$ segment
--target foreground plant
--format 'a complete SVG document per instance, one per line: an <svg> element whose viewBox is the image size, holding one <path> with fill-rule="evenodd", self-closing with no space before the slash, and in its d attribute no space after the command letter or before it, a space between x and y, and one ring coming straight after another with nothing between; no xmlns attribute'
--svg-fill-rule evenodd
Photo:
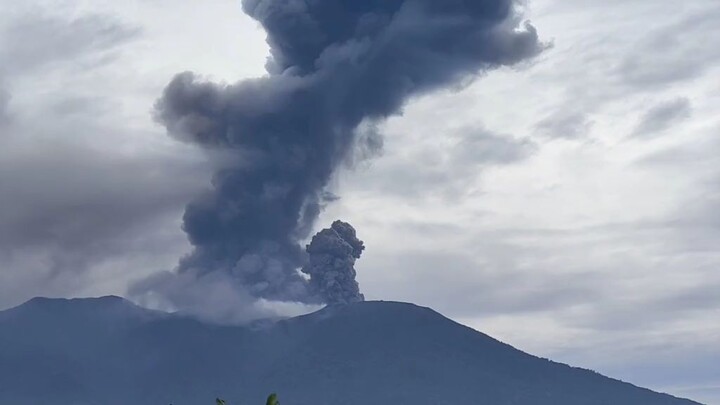
<svg viewBox="0 0 720 405"><path fill-rule="evenodd" d="M267 398L266 405L280 405L279 401L277 397L277 394L273 393ZM226 401L222 399L218 398L216 398L216 405L228 405Z"/></svg>

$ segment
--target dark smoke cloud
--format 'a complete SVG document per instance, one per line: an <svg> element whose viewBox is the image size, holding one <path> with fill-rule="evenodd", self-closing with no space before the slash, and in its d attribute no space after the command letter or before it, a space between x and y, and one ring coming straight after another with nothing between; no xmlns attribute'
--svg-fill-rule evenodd
<svg viewBox="0 0 720 405"><path fill-rule="evenodd" d="M222 271L255 298L315 302L318 293L324 300L336 299L336 292L317 292L297 270L307 259L298 242L307 238L325 201L325 187L338 167L352 157L352 150L377 148L377 137L358 136L360 124L376 122L398 112L409 97L466 81L488 70L521 62L539 53L543 48L533 27L527 23L521 31L517 6L513 0L244 0L242 9L265 27L272 52L267 64L268 76L227 85L204 82L192 73L183 73L174 78L157 104L157 117L176 138L231 155L233 163L218 171L213 178L212 191L188 204L184 217L184 228L195 250L179 263L179 272L200 278ZM360 145L365 139L375 145Z"/></svg>
<svg viewBox="0 0 720 405"><path fill-rule="evenodd" d="M335 221L330 228L324 229L315 235L306 250L309 256L308 264L301 271L309 275L311 292L319 295L323 302L330 304L343 304L364 301L364 296L360 292L354 267L355 260L360 257L365 247L363 243L356 235L356 231L350 224L340 221Z"/></svg>

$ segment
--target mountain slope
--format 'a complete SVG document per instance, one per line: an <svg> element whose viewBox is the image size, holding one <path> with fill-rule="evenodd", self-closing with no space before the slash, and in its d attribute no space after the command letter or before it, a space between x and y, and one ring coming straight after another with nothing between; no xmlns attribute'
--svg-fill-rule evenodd
<svg viewBox="0 0 720 405"><path fill-rule="evenodd" d="M233 403L261 403L267 392L278 391L285 405L347 405L392 404L433 405L466 403L496 405L686 405L697 403L656 393L589 372L531 356L478 332L458 324L429 309L401 303L367 302L347 306L326 308L313 314L255 327L234 327L211 325L191 319L145 310L115 296L97 299L65 300L36 299L0 314L0 404L29 404L86 405L154 404L201 405L221 395Z"/></svg>

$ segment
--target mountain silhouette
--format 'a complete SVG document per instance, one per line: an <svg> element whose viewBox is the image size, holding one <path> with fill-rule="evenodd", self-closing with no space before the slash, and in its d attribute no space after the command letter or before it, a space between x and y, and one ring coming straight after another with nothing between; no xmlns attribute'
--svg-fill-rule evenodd
<svg viewBox="0 0 720 405"><path fill-rule="evenodd" d="M257 322L247 326L223 326L210 324L186 317L147 310L116 296L90 299L55 299L37 298L15 308L0 312L0 404L107 405L208 405L216 397L225 398L229 404L263 404L268 393L277 391L283 405L406 405L481 404L494 405L689 405L698 403L658 393L587 371L533 356L448 319L430 309L396 302L366 302L324 308L316 313L280 321Z"/></svg>

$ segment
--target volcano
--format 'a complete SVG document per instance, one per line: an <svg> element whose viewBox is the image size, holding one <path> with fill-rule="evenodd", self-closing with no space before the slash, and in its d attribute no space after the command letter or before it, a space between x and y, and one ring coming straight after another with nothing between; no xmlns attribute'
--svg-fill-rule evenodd
<svg viewBox="0 0 720 405"><path fill-rule="evenodd" d="M311 314L290 319L258 322L244 326L220 326L177 315L146 310L116 296L90 299L56 299L36 298L16 308L0 312L0 404L109 405L208 405L216 397L225 398L229 404L261 404L269 392L277 392L283 405L372 405L376 404L423 405L460 404L515 405L689 405L698 403L645 389L589 371L535 357L449 319L428 308L397 302L360 302L347 305L330 306Z"/></svg>

